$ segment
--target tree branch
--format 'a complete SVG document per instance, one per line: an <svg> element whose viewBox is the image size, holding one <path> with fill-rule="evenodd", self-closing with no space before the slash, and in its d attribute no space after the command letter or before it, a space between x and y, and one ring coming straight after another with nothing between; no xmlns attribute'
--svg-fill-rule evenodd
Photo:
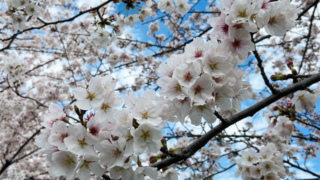
<svg viewBox="0 0 320 180"><path fill-rule="evenodd" d="M320 175L317 174L309 170L303 168L290 162L291 161L284 161L284 163L286 163L293 167L305 172L306 172L313 175L314 176L318 177L319 179L320 177Z"/></svg>
<svg viewBox="0 0 320 180"><path fill-rule="evenodd" d="M307 39L305 47L302 58L301 62L299 67L298 74L300 74L301 69L303 65L305 58L307 52L310 39L311 35L313 22L315 13L317 8L317 3L316 3L311 17L310 19L310 23L308 32ZM316 1L314 2L316 2L320 1L318 0Z"/></svg>
<svg viewBox="0 0 320 180"><path fill-rule="evenodd" d="M156 57L162 55L166 53L168 53L178 50L183 47L187 44L191 42L192 42L195 37L194 38L187 41L181 45L175 48L173 48L169 50L165 51L152 55L154 57ZM203 31L203 32L196 36L196 37L200 37L206 33L210 30L212 29L212 27L208 27L208 28Z"/></svg>
<svg viewBox="0 0 320 180"><path fill-rule="evenodd" d="M273 94L252 106L236 114L228 119L228 123L221 123L202 136L184 149L183 149L181 153L182 157L171 157L156 163L151 166L160 169L169 166L179 161L187 159L204 146L206 145L206 143L223 131L223 130L249 116L253 116L257 112L278 100L286 96L299 90L302 90L315 83L320 81L320 73L309 78L294 84L281 90L277 94Z"/></svg>
<svg viewBox="0 0 320 180"><path fill-rule="evenodd" d="M263 62L258 53L255 49L253 52L253 53L256 58L258 62L258 66L260 70L261 74L262 77L264 81L267 86L271 91L273 94L277 94L278 92L279 91L275 89L269 81L269 80L264 70L264 68L262 64L262 62Z"/></svg>

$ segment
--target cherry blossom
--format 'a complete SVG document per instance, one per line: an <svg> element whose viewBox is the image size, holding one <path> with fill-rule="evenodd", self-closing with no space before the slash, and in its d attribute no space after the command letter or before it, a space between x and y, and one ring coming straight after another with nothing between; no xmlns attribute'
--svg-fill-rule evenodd
<svg viewBox="0 0 320 180"><path fill-rule="evenodd" d="M202 117L209 123L214 123L216 119L216 116L212 114L215 112L212 109L209 105L200 105L198 106L193 106L191 110L190 111L189 116L191 120L192 124L197 125L199 125L201 123L201 119Z"/></svg>
<svg viewBox="0 0 320 180"><path fill-rule="evenodd" d="M300 91L296 93L295 92L294 98L293 96L292 102L295 106L295 109L300 112L304 111L302 110L307 110L307 111L312 109L317 101L317 99L314 94L307 93L306 91Z"/></svg>
<svg viewBox="0 0 320 180"><path fill-rule="evenodd" d="M125 142L123 141L118 141L110 143L110 141L106 140L105 140L100 143L100 144L103 149L99 156L100 162L101 164L106 165L110 165L110 167L117 166L121 166L123 165L126 158L124 155L124 150Z"/></svg>
<svg viewBox="0 0 320 180"><path fill-rule="evenodd" d="M100 82L98 78L92 78L89 83L89 89L87 90L83 88L79 87L74 89L73 91L74 95L77 100L76 104L80 109L87 110L91 109L93 107L98 107L103 104L103 100L102 96L103 90L101 86Z"/></svg>
<svg viewBox="0 0 320 180"><path fill-rule="evenodd" d="M198 62L194 62L190 65L184 64L182 64L174 70L173 74L173 78L177 79L179 83L183 86L187 87L188 88L193 85L196 80L199 76L201 72L201 67L199 63Z"/></svg>
<svg viewBox="0 0 320 180"><path fill-rule="evenodd" d="M67 151L60 151L52 154L52 161L51 172L53 175L54 176L59 176L64 175L68 178L66 179L73 179L75 176L75 169L78 162L77 161L77 157L73 154Z"/></svg>
<svg viewBox="0 0 320 180"><path fill-rule="evenodd" d="M162 137L162 135L161 130L156 128L148 123L143 123L145 124L142 124L133 132L134 142L133 146L134 148L135 153L139 154L143 153L148 147L148 151L152 153L152 152L155 153L159 150L161 146L161 142L160 141Z"/></svg>
<svg viewBox="0 0 320 180"><path fill-rule="evenodd" d="M77 173L77 177L81 178L82 179L89 179L90 177L90 172L91 172L97 176L102 176L105 171L106 170L99 165L101 164L98 164L98 158L94 156L85 156L80 162L78 166L79 166L79 169Z"/></svg>
<svg viewBox="0 0 320 180"><path fill-rule="evenodd" d="M199 77L194 84L190 89L189 93L194 105L204 105L207 98L212 94L213 90L213 86L214 82L211 77L207 74L204 74Z"/></svg>
<svg viewBox="0 0 320 180"><path fill-rule="evenodd" d="M165 11L168 13L172 13L175 8L174 3L173 5L173 0L160 0L159 3L158 8L159 6L159 8L162 12Z"/></svg>
<svg viewBox="0 0 320 180"><path fill-rule="evenodd" d="M183 16L184 15L188 12L191 7L188 3L188 0L175 0L175 4L177 5L176 11Z"/></svg>
<svg viewBox="0 0 320 180"><path fill-rule="evenodd" d="M216 77L223 76L230 72L232 69L232 65L230 61L230 57L226 56L215 55L213 56L209 53L205 55L203 65L204 63L203 71L208 74Z"/></svg>
<svg viewBox="0 0 320 180"><path fill-rule="evenodd" d="M94 141L90 136L89 137L86 130L83 126L79 124L74 126L69 127L69 129L70 135L64 139L65 145L67 146L68 150L75 154L80 155L96 155L96 151L95 151L93 146L95 142Z"/></svg>

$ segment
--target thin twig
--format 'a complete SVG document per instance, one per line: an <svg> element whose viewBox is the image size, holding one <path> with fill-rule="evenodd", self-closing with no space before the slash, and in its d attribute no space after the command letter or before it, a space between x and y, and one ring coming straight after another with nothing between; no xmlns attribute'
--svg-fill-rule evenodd
<svg viewBox="0 0 320 180"><path fill-rule="evenodd" d="M317 3L316 3L311 17L310 19L310 23L308 32L307 39L305 47L302 58L299 68L298 73L299 75L302 68L303 64L305 60L305 57L307 52L310 39L311 35L313 22L315 13L317 8ZM317 2L320 0L315 1Z"/></svg>

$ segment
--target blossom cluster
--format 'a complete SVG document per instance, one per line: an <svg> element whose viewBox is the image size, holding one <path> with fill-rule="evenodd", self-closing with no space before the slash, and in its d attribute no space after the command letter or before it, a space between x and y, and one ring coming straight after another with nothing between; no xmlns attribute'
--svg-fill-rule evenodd
<svg viewBox="0 0 320 180"><path fill-rule="evenodd" d="M134 179L143 179L145 175L153 179L177 179L177 175L172 169L167 172L159 173L156 168L146 167L143 166L139 156L144 153L157 153L162 146L162 131L157 127L164 127L166 120L163 111L163 105L164 99L157 96L155 92L151 90L146 91L139 99L133 92L125 96L125 106L121 111L116 108L123 104L122 100L117 93L114 93L115 83L111 76L105 76L100 78L91 78L88 89L79 87L74 89L73 92L76 99L76 112L81 119L81 123L74 123L68 120L63 110L60 106L53 104L49 107L49 112L45 117L42 125L45 127L36 139L36 145L42 148L42 151L47 154L49 164L50 168L49 172L54 177L58 177L63 175L70 179L77 177L84 179L89 179L90 173L100 176L107 170L100 166L104 165L110 173L111 178ZM86 119L84 116L87 110L92 110L96 113L87 113ZM132 163L138 165L134 172Z"/></svg>
<svg viewBox="0 0 320 180"><path fill-rule="evenodd" d="M215 17L208 20L209 24L215 29L210 35L211 39L218 39L229 44L231 51L238 54L241 60L247 56L247 52L254 49L253 44L248 41L251 41L249 33L254 33L263 28L268 34L276 36L282 36L289 30L295 26L295 20L297 17L298 9L288 0L275 1L259 0L228 0L220 2L223 7L221 10L221 14L219 17Z"/></svg>
<svg viewBox="0 0 320 180"><path fill-rule="evenodd" d="M34 17L35 18L39 17L41 10L42 12L43 7L36 2L38 1L22 0L7 0L7 4L9 8L7 12L7 14L11 16L12 17L12 21L13 27L17 30L24 30L26 25L27 20L26 16Z"/></svg>
<svg viewBox="0 0 320 180"><path fill-rule="evenodd" d="M195 38L193 42L185 46L185 53L177 55L173 55L167 60L168 64L161 64L158 70L159 74L162 76L156 83L161 87L160 94L170 100L173 104L170 109L176 114L175 121L179 121L183 123L188 114L193 125L200 125L202 116L208 123L213 123L217 118L213 115L216 108L222 113L222 115L228 116L240 111L241 107L240 100L247 100L251 98L251 86L248 82L241 80L244 75L243 69L237 67L239 61L237 57L220 44L212 42L205 43L202 38Z"/></svg>
<svg viewBox="0 0 320 180"><path fill-rule="evenodd" d="M194 125L200 125L202 116L209 123L213 123L216 119L212 114L217 107L224 116L231 115L241 110L240 100L246 100L251 98L251 88L250 84L242 80L243 74L243 70L237 67L239 62L243 64L249 53L255 49L250 33L254 33L263 28L271 35L281 36L294 26L294 21L297 16L297 8L288 1L267 2L262 0L253 1L251 0L240 0L238 1L222 1L221 15L207 20L213 29L210 35L211 41L206 43L200 38L195 38L192 44L186 45L184 53L177 55L173 55L168 59L168 63L160 65L158 72L162 76L157 83L161 88L160 94L165 96L175 104L179 104L188 102L183 104L192 105L178 118L182 123L188 114ZM284 4L288 4L285 8L281 8ZM173 106L172 110L178 109ZM169 4L172 2L168 1L165 3ZM181 113L175 113L180 115Z"/></svg>
<svg viewBox="0 0 320 180"><path fill-rule="evenodd" d="M283 154L291 158L295 153L299 152L299 148L290 146L289 141L290 143L291 136L295 134L297 129L293 123L288 117L284 116L279 116L271 122L267 130L263 133L263 137L262 142L267 145L261 147L257 152L253 149L245 150L241 150L241 158L238 158L236 161L238 168L236 175L238 178L241 174L242 179L259 179L263 178L267 180L277 180L284 179L287 173L283 161Z"/></svg>
<svg viewBox="0 0 320 180"><path fill-rule="evenodd" d="M176 1L170 0L160 0L158 6L159 8L162 12L165 11L168 13L177 12L179 14L184 15L190 10L191 6L192 5L188 4L188 0L174 0Z"/></svg>
<svg viewBox="0 0 320 180"><path fill-rule="evenodd" d="M5 59L4 62L3 70L4 72L8 77L8 79L14 82L17 81L23 81L25 72L27 71L27 65L24 61L17 58L18 57L13 56L12 59Z"/></svg>
<svg viewBox="0 0 320 180"><path fill-rule="evenodd" d="M283 164L283 158L280 151L278 151L276 147L273 143L269 143L264 147L263 147L257 152L252 149L246 150L241 150L241 158L236 159L236 162L238 169L236 173L236 177L239 177L241 175L242 179L254 180L262 178L266 180L280 180L280 178L285 178L286 174L285 168Z"/></svg>

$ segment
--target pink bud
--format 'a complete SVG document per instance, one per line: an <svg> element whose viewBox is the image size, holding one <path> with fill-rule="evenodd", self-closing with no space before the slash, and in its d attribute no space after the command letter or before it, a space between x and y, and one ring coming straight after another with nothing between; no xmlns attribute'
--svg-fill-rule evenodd
<svg viewBox="0 0 320 180"><path fill-rule="evenodd" d="M292 68L294 66L292 61L288 61L287 63L286 61L287 66L290 68Z"/></svg>
<svg viewBox="0 0 320 180"><path fill-rule="evenodd" d="M191 166L191 161L189 160L187 160L183 163L187 166Z"/></svg>

